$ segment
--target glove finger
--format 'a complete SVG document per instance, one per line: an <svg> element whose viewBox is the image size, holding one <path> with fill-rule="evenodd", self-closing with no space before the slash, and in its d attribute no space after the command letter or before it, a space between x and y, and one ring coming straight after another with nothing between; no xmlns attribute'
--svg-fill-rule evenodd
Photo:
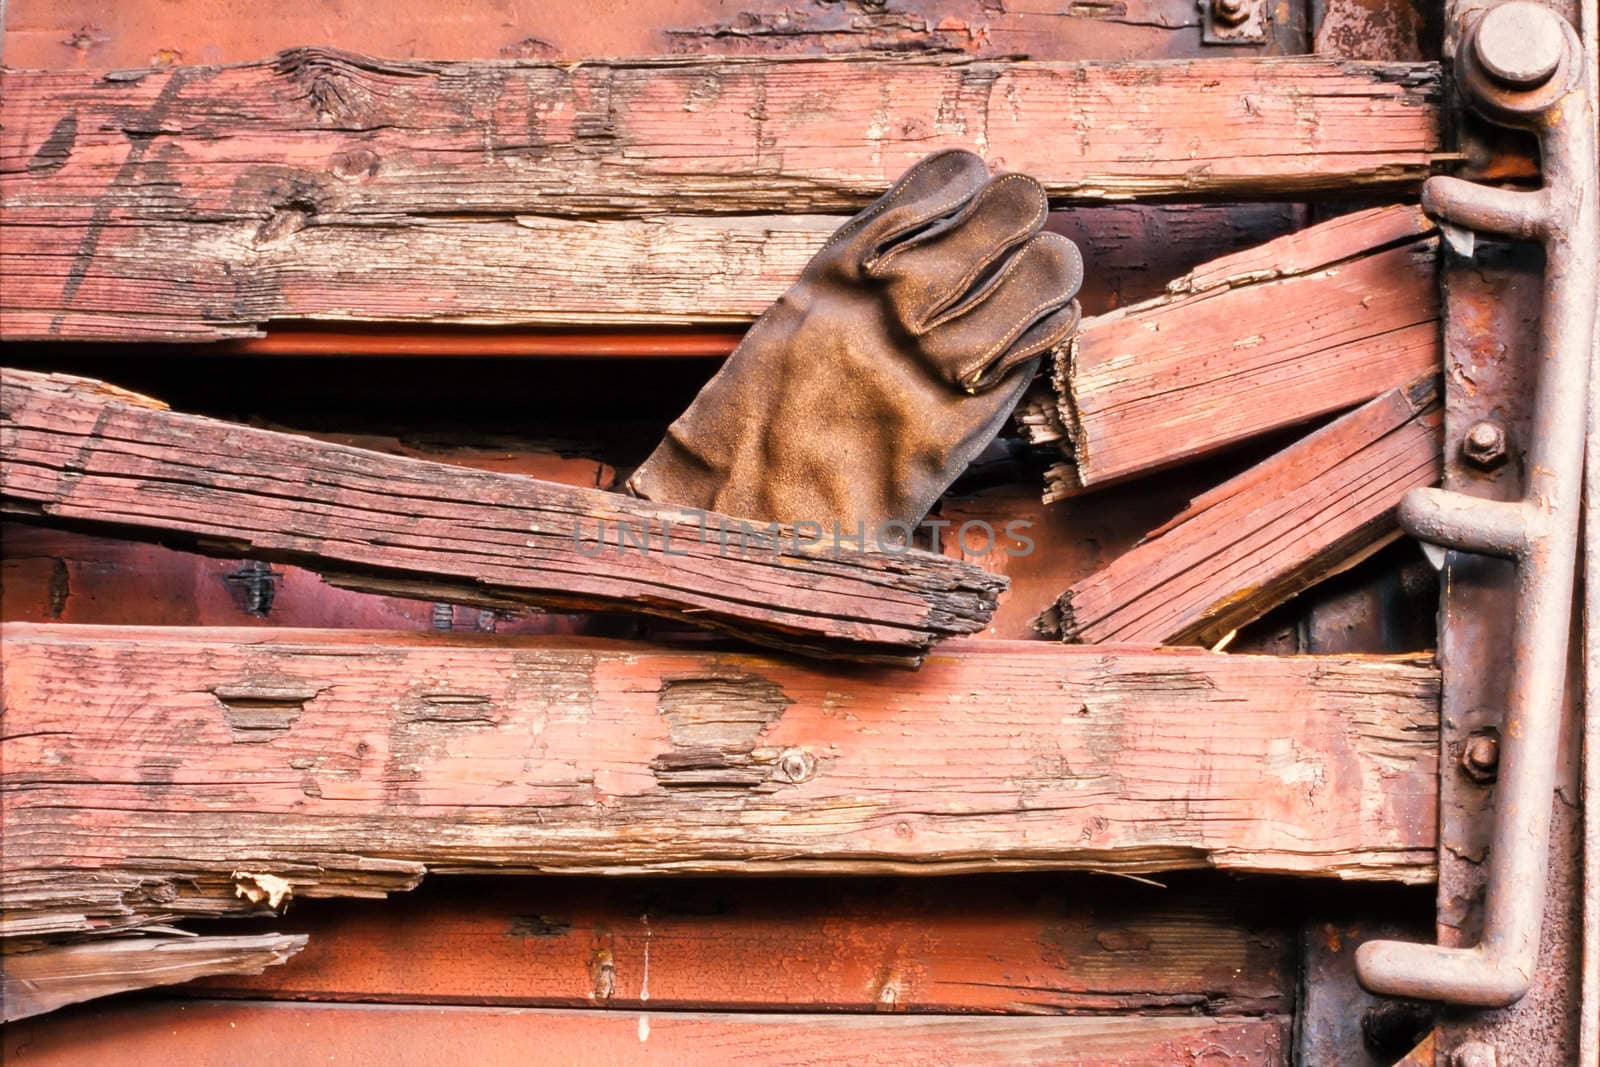
<svg viewBox="0 0 1600 1067"><path fill-rule="evenodd" d="M853 269L866 259L878 257L896 241L958 210L987 181L988 171L982 159L968 150L954 149L934 153L915 164L882 196L835 233L818 257L833 251Z"/></svg>
<svg viewBox="0 0 1600 1067"><path fill-rule="evenodd" d="M1036 321L998 357L961 383L969 393L980 393L994 387L1007 378L1014 368L1061 344L1074 334L1080 321L1080 306L1074 301Z"/></svg>
<svg viewBox="0 0 1600 1067"><path fill-rule="evenodd" d="M1071 304L1083 280L1082 259L1075 244L1059 234L1044 232L1029 239L968 297L930 322L922 342L922 350L938 371L963 388L973 390L1034 324Z"/></svg>
<svg viewBox="0 0 1600 1067"><path fill-rule="evenodd" d="M1048 200L1042 187L1030 177L1009 173L990 180L958 213L911 235L863 264L869 275L888 281L890 299L909 329L920 333L926 322L960 300L999 258L1041 229L1048 215Z"/></svg>

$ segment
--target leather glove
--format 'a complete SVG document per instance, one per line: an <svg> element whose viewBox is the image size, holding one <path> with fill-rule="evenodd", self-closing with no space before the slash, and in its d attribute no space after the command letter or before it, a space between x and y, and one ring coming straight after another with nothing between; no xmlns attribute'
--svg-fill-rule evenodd
<svg viewBox="0 0 1600 1067"><path fill-rule="evenodd" d="M933 154L913 166L889 191L836 232L788 291L755 322L739 346L627 484L633 493L651 500L784 524L873 531L895 522L914 527L953 480L996 435L1034 373L1041 355L1069 337L1077 323L1082 264L1076 245L1058 234L1041 232L1049 207L1039 183L1018 173L990 177L980 157L958 149Z"/></svg>

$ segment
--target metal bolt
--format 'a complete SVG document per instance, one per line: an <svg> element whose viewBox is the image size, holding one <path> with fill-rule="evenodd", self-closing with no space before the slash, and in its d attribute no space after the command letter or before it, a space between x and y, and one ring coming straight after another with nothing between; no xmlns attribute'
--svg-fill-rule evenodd
<svg viewBox="0 0 1600 1067"><path fill-rule="evenodd" d="M1546 83L1561 65L1565 42L1560 16L1531 0L1509 0L1494 7L1481 19L1474 38L1474 52L1479 63L1494 80L1509 88L1530 89Z"/></svg>
<svg viewBox="0 0 1600 1067"><path fill-rule="evenodd" d="M785 779L793 783L800 783L808 780L815 775L816 763L813 756L801 749L791 748L781 753L778 762L778 770Z"/></svg>
<svg viewBox="0 0 1600 1067"><path fill-rule="evenodd" d="M1213 0L1211 9L1213 16L1217 21L1230 26L1235 26L1244 22L1250 14L1251 0Z"/></svg>
<svg viewBox="0 0 1600 1067"><path fill-rule="evenodd" d="M1478 733L1469 737L1462 751L1461 765L1465 773L1476 782L1485 783L1493 781L1497 775L1499 755L1497 738L1490 733Z"/></svg>
<svg viewBox="0 0 1600 1067"><path fill-rule="evenodd" d="M1451 1067L1497 1067L1497 1053L1493 1046L1481 1041L1467 1041L1456 1047L1451 1054L1450 1061Z"/></svg>
<svg viewBox="0 0 1600 1067"><path fill-rule="evenodd" d="M1483 470L1492 470L1504 463L1507 457L1507 438L1505 430L1499 423L1489 420L1481 420L1471 425L1462 441L1462 453L1465 459Z"/></svg>

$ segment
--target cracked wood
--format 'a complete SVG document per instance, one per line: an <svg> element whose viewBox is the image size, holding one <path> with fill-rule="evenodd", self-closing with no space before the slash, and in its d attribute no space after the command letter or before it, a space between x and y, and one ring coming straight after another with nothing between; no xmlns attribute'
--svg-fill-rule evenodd
<svg viewBox="0 0 1600 1067"><path fill-rule="evenodd" d="M268 912L244 897L372 896L413 887L426 872L935 873L1037 869L1144 871L1198 867L1413 882L1432 878L1437 779L1437 670L1426 661L1339 657L1228 657L1196 649L1102 648L972 640L940 651L916 674L848 665L826 670L765 656L578 639L437 637L325 631L6 625L2 932L29 936L166 923L179 918ZM238 735L237 703L257 698L284 709L267 737Z"/></svg>
<svg viewBox="0 0 1600 1067"><path fill-rule="evenodd" d="M683 304L706 304L689 318L742 319L758 311L815 245L822 222L804 216L856 210L917 159L938 147L969 146L996 167L1034 174L1061 200L1279 196L1415 185L1440 148L1438 66L1307 59L1097 63L1039 63L948 57L670 60L565 64L377 60L321 49L297 49L266 63L127 72L5 72L0 202L9 235L0 258L8 279L0 320L4 337L131 337L202 340L250 334L267 317L417 317L417 292L439 283L443 308L455 322L569 322L585 304L589 321L683 321ZM404 274L411 294L377 284L364 305L343 301L354 275ZM516 284L536 294L495 310ZM451 274L467 262L477 268L457 285ZM626 294L615 310L596 293ZM329 276L346 284L319 293Z"/></svg>
<svg viewBox="0 0 1600 1067"><path fill-rule="evenodd" d="M487 606L637 611L729 631L756 642L813 654L914 665L938 638L980 630L991 616L1006 580L965 563L921 551L880 551L826 543L812 547L783 535L762 546L734 519L666 507L611 493L386 454L165 410L161 404L92 380L5 370L0 395L0 511L181 544L215 555L297 563L347 588Z"/></svg>
<svg viewBox="0 0 1600 1067"><path fill-rule="evenodd" d="M1442 417L1437 380L1432 376L1405 389L1390 391L1196 498L1187 509L1107 566L1073 584L1041 621L1043 629L1058 631L1064 640L1089 643L1118 641L1209 645L1325 578L1360 562L1401 535L1394 512L1408 490L1437 484L1442 474Z"/></svg>
<svg viewBox="0 0 1600 1067"><path fill-rule="evenodd" d="M1047 473L1047 501L1191 460L1229 445L1370 400L1441 367L1441 337L1435 263L1438 236L1432 223L1416 207L1396 206L1353 213L1208 263L1169 285L1169 294L1086 320L1072 345L1057 355L1055 382L1055 419L1034 400L1022 408L1023 427L1037 443L1058 440L1069 458Z"/></svg>

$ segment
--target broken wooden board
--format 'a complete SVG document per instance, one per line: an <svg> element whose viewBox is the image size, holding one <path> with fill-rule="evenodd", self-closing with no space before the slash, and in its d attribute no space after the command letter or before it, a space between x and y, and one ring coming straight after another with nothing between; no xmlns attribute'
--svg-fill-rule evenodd
<svg viewBox="0 0 1600 1067"><path fill-rule="evenodd" d="M1305 58L1090 64L1015 62L958 57L648 60L570 64L389 61L301 48L264 63L124 72L5 72L1 210L7 228L0 336L15 338L217 339L252 335L267 318L431 319L461 322L742 321L763 308L836 223L818 214L854 211L917 160L938 147L970 146L996 166L1036 175L1058 200L1289 196L1417 184L1440 148L1437 64L1366 64Z"/></svg>
<svg viewBox="0 0 1600 1067"><path fill-rule="evenodd" d="M1171 284L1167 295L1086 320L1074 342L1057 355L1055 379L1059 427L1033 401L1024 407L1022 425L1037 444L1058 438L1069 459L1048 472L1046 500L1178 464L1250 438L1361 403L1439 369L1441 360L1435 226L1416 207L1400 206L1353 213L1212 262Z"/></svg>
<svg viewBox="0 0 1600 1067"><path fill-rule="evenodd" d="M1389 391L1195 499L1187 509L1106 567L1072 584L1042 621L1043 628L1073 642L1137 642L1209 645L1325 578L1353 566L1400 535L1395 510L1408 490L1437 484L1442 475L1442 416L1437 379L1431 376L1403 389Z"/></svg>
<svg viewBox="0 0 1600 1067"><path fill-rule="evenodd" d="M965 563L914 550L878 551L869 532L865 551L847 541L815 544L726 517L653 504L616 494L396 456L166 410L161 404L91 380L7 370L0 379L0 510L185 545L210 554L297 563L344 587L463 604L637 611L724 630L763 644L820 655L914 665L937 639L983 628L1006 581Z"/></svg>
<svg viewBox="0 0 1600 1067"><path fill-rule="evenodd" d="M1433 875L1438 672L1424 660L1223 656L1196 649L1093 648L1020 642L961 642L930 657L920 673L843 666L824 671L787 659L580 639L7 624L6 647L4 934L32 936L267 911L295 896L375 896L414 886L424 873L946 873L1032 869L1139 871L1202 867L1411 882Z"/></svg>
<svg viewBox="0 0 1600 1067"><path fill-rule="evenodd" d="M1104 1012L1223 1015L1287 1013L1296 1002L1296 916L1275 885L1217 885L1200 875L1169 874L1145 883L1086 874L908 879L663 879L567 878L438 880L387 902L305 901L271 922L273 929L308 935L311 942L289 967L209 979L185 988L186 995L353 1001L390 1001L654 1010L1063 1013Z"/></svg>
<svg viewBox="0 0 1600 1067"><path fill-rule="evenodd" d="M417 1063L417 1050L449 1050L449 1061L492 1067L525 1067L530 1063L598 1064L758 1063L815 1067L847 1061L869 1067L915 1062L984 1067L1000 1062L1077 1065L1206 1063L1207 1067L1271 1067L1283 1063L1291 1041L1289 1016L1204 1018L965 1016L652 1012L462 1006L259 1004L218 1001L158 1001L107 1006L69 1016L23 1022L0 1033L5 1061L47 1067L76 1067L84 1063L156 1063L187 1067L218 1063L219 1053L238 1063ZM285 1059L286 1049L315 1053Z"/></svg>
<svg viewBox="0 0 1600 1067"><path fill-rule="evenodd" d="M306 944L307 934L230 936L144 936L106 939L76 944L45 945L29 950L6 952L0 967L0 1021L10 1022L107 995L181 983L216 974L256 975L296 955Z"/></svg>

